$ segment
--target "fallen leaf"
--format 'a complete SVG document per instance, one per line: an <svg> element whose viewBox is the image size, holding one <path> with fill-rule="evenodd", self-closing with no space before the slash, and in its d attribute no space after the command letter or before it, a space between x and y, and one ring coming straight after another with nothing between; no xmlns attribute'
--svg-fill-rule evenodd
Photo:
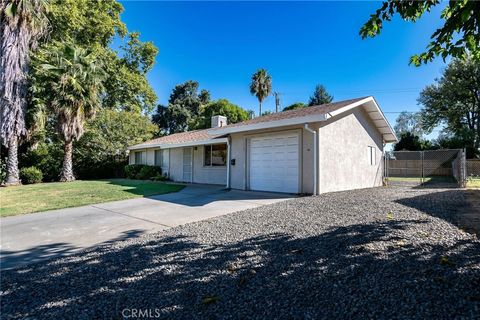
<svg viewBox="0 0 480 320"><path fill-rule="evenodd" d="M202 301L204 305L205 304L207 305L209 304L216 303L220 298L217 296L208 296L204 297Z"/></svg>

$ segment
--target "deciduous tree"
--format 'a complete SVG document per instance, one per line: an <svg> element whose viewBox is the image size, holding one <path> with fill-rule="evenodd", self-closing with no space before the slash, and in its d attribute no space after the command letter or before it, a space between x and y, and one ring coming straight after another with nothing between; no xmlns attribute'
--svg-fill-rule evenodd
<svg viewBox="0 0 480 320"><path fill-rule="evenodd" d="M205 129L211 127L211 118L216 115L219 115L227 117L228 124L238 123L249 119L248 112L240 107L230 102L226 99L220 99L210 103L202 108L199 116L196 121L195 129Z"/></svg>
<svg viewBox="0 0 480 320"><path fill-rule="evenodd" d="M479 153L480 141L480 60L477 60L472 57L468 57L464 59L454 59L445 69L441 77L434 82L436 83L426 87L419 96L418 101L423 106L422 111L422 123L424 128L430 132L439 125L443 125L447 133L459 136L467 137L471 138L466 147L472 148L477 155Z"/></svg>
<svg viewBox="0 0 480 320"><path fill-rule="evenodd" d="M461 1L449 1L445 8L441 14L441 18L444 22L430 37L431 40L423 53L417 54L410 58L410 63L417 66L431 61L437 56L441 56L444 60L448 56L459 58L464 56L468 53L478 60L480 60L480 1L471 1L463 0ZM390 21L398 13L403 20L415 22L422 17L425 13L429 13L433 8L441 3L441 0L412 1L399 1L389 0L383 2L381 6L370 18L363 26L360 31L362 38L377 36L381 31L386 21Z"/></svg>

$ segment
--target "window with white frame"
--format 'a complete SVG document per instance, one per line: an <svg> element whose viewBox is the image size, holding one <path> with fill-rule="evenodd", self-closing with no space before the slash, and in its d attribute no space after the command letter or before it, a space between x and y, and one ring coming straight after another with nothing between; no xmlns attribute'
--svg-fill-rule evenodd
<svg viewBox="0 0 480 320"><path fill-rule="evenodd" d="M208 145L204 147L204 166L224 166L226 165L227 155L227 145L225 144L218 144L216 145Z"/></svg>
<svg viewBox="0 0 480 320"><path fill-rule="evenodd" d="M135 164L145 164L146 158L146 152L144 151L136 151L134 155L135 155Z"/></svg>
<svg viewBox="0 0 480 320"><path fill-rule="evenodd" d="M376 148L372 146L368 146L368 154L369 164L373 166L376 165Z"/></svg>

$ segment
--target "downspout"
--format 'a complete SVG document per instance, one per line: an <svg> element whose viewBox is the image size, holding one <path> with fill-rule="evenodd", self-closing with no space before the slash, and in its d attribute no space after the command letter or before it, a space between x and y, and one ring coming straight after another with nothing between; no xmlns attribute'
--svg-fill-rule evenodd
<svg viewBox="0 0 480 320"><path fill-rule="evenodd" d="M313 134L313 158L314 170L313 177L314 175L313 184L313 195L317 195L318 194L317 189L317 165L318 161L317 148L317 132L309 127L307 123L305 124L304 125L304 129L309 132Z"/></svg>
<svg viewBox="0 0 480 320"><path fill-rule="evenodd" d="M231 154L230 141L230 137L228 137L227 140L227 175L226 188L229 189L230 189L230 165Z"/></svg>

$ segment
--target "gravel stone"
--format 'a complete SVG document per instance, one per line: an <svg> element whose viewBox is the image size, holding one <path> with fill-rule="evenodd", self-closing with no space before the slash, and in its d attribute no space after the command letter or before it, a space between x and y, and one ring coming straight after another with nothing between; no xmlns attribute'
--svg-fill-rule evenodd
<svg viewBox="0 0 480 320"><path fill-rule="evenodd" d="M108 319L135 318L183 319L335 319L340 318L405 319L422 318L445 319L480 319L480 243L474 235L465 232L453 224L453 217L458 210L469 210L464 191L457 189L440 189L390 188L384 187L326 194L320 196L299 198L185 225L157 233L89 249L74 255L1 272L1 319Z"/></svg>

